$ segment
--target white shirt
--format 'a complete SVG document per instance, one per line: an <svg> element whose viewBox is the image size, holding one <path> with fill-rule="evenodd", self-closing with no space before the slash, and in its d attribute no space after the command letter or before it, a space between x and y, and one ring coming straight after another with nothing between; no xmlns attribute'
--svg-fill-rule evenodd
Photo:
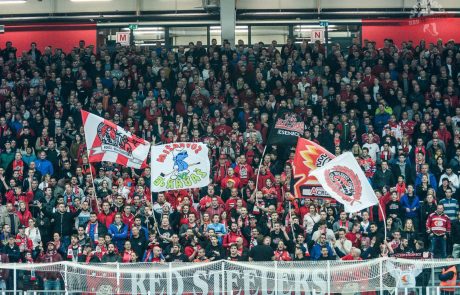
<svg viewBox="0 0 460 295"><path fill-rule="evenodd" d="M320 215L318 214L312 215L309 213L307 213L304 217L303 221L303 225L304 225L308 234L311 234L314 226L320 219Z"/></svg>
<svg viewBox="0 0 460 295"><path fill-rule="evenodd" d="M364 147L368 148L369 152L369 155L375 163L376 159L377 161L377 154L379 151L379 146L375 143L370 143L372 144L366 143L363 145L363 149Z"/></svg>
<svg viewBox="0 0 460 295"><path fill-rule="evenodd" d="M25 230L25 234L28 238L32 240L34 249L37 245L38 247L41 241L41 235L39 230L36 226L33 230L29 227L28 226Z"/></svg>
<svg viewBox="0 0 460 295"><path fill-rule="evenodd" d="M455 191L455 190L459 188L460 183L459 178L455 173L452 173L450 176L445 173L443 174L442 174L438 182L440 187L441 185L442 187L442 179L444 178L448 178L449 180L449 184L453 189L454 193Z"/></svg>
<svg viewBox="0 0 460 295"><path fill-rule="evenodd" d="M395 279L397 288L416 288L416 277L421 273L423 269L415 266L407 265L402 266L404 269L397 267L389 261L387 261L387 269L392 277Z"/></svg>

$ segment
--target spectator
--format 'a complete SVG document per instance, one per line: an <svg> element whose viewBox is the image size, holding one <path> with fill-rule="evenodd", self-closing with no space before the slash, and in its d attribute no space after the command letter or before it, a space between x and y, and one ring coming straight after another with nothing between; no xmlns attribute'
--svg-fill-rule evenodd
<svg viewBox="0 0 460 295"><path fill-rule="evenodd" d="M452 198L452 190L450 187L446 189L445 194L445 198L441 199L439 202L440 205L443 205L444 211L444 212L448 217L451 221L455 221L457 218L457 214L459 210L459 204L457 200Z"/></svg>
<svg viewBox="0 0 460 295"><path fill-rule="evenodd" d="M323 248L326 248L327 252L327 257L331 259L333 255L334 257L333 251L326 239L326 235L322 234L321 234L318 239L313 246L311 252L311 256L310 256L312 260L319 260L323 255L324 257Z"/></svg>
<svg viewBox="0 0 460 295"><path fill-rule="evenodd" d="M415 194L414 189L412 185L409 185L406 194L402 196L400 202L402 207L405 212L404 216L404 220L409 218L413 220L414 224L417 228L418 223L418 219L420 207L420 203L419 199Z"/></svg>
<svg viewBox="0 0 460 295"><path fill-rule="evenodd" d="M122 260L120 256L115 252L116 249L115 244L111 243L109 243L107 249L107 253L102 256L101 262L106 263L118 263L122 262Z"/></svg>
<svg viewBox="0 0 460 295"><path fill-rule="evenodd" d="M112 223L108 229L108 234L111 235L113 243L116 247L119 252L122 252L124 248L124 244L125 240L128 236L128 226L122 222L122 215L118 212L115 216L114 222Z"/></svg>
<svg viewBox="0 0 460 295"><path fill-rule="evenodd" d="M70 235L71 235L74 222L74 218L80 213L80 210L73 213L68 212L67 209L63 203L57 204L57 209L54 213L46 210L41 203L37 203L42 212L53 220L53 232L58 233L62 239L63 247L66 248L70 243Z"/></svg>
<svg viewBox="0 0 460 295"><path fill-rule="evenodd" d="M53 175L54 173L54 169L53 165L50 161L46 159L47 155L45 151L41 151L39 154L39 159L35 161L36 168L40 173L42 175L47 175L45 174Z"/></svg>
<svg viewBox="0 0 460 295"><path fill-rule="evenodd" d="M443 205L439 204L436 211L429 215L426 224L427 233L428 233L431 239L431 252L433 256L437 257L438 253L441 258L447 258L446 249L446 244L447 238L450 233L451 229L451 224L450 220L446 214L444 214L444 209Z"/></svg>
<svg viewBox="0 0 460 295"><path fill-rule="evenodd" d="M252 248L249 253L249 261L271 261L275 259L274 251L272 247L270 246L271 242L272 242L270 237L264 237L263 239L263 243Z"/></svg>
<svg viewBox="0 0 460 295"><path fill-rule="evenodd" d="M346 233L345 229L342 228L338 230L338 238L335 242L334 245L334 249L337 256L341 258L347 255L351 252L352 246L352 242L346 238Z"/></svg>
<svg viewBox="0 0 460 295"><path fill-rule="evenodd" d="M47 271L40 274L44 282L44 291L57 291L61 290L60 280L60 276L58 272ZM56 247L53 242L48 242L45 252L39 255L37 262L42 262L47 263L58 262L63 260L61 256L57 251Z"/></svg>

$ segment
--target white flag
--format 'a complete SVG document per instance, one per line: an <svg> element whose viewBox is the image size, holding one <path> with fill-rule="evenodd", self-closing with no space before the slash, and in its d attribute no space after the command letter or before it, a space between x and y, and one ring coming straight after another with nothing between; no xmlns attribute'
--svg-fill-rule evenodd
<svg viewBox="0 0 460 295"><path fill-rule="evenodd" d="M371 186L364 173L351 152L348 152L341 155L322 166L310 172L330 195L332 197L344 205L346 212L353 213L370 207L374 205L378 204L378 200Z"/></svg>
<svg viewBox="0 0 460 295"><path fill-rule="evenodd" d="M179 142L181 143L175 143L156 146L152 146L151 151L151 192L157 192L182 189L197 188L207 186L210 182L210 163L208 153L208 147L203 143Z"/></svg>
<svg viewBox="0 0 460 295"><path fill-rule="evenodd" d="M150 143L145 140L134 135L110 121L88 112L82 110L81 112L86 142L89 154L89 162L98 162L105 161L119 164L123 166L139 169L148 167L147 159L150 148Z"/></svg>

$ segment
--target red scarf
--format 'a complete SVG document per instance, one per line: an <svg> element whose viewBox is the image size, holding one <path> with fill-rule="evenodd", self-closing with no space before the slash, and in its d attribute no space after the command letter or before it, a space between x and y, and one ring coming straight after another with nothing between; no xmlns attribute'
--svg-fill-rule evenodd
<svg viewBox="0 0 460 295"><path fill-rule="evenodd" d="M104 245L102 245L98 244L96 247L95 255L100 259L102 259L103 255L104 255L108 252L107 251Z"/></svg>
<svg viewBox="0 0 460 295"><path fill-rule="evenodd" d="M95 252L91 252L89 253L88 253L85 260L85 264L89 264L92 257L93 257L94 253Z"/></svg>
<svg viewBox="0 0 460 295"><path fill-rule="evenodd" d="M71 260L73 260L74 256L73 252L74 253L73 249L74 251L73 245L71 245L68 247L67 254L67 258ZM82 247L79 245L78 244L77 257L82 255Z"/></svg>
<svg viewBox="0 0 460 295"><path fill-rule="evenodd" d="M24 250L28 250L30 248L29 245L28 237L24 235L25 236L21 236L20 234L17 234L16 239L20 241L16 243L21 250L21 246L22 248L23 246Z"/></svg>
<svg viewBox="0 0 460 295"><path fill-rule="evenodd" d="M340 219L339 221L339 227L342 228L344 228L348 233L349 227L349 223L348 219L345 223L345 227L342 221Z"/></svg>
<svg viewBox="0 0 460 295"><path fill-rule="evenodd" d="M98 237L99 239L98 232L98 223L97 221L93 224L95 225L94 230L94 241L93 241L97 246L98 242ZM86 228L86 233L88 236L89 238L90 234L90 228L92 223L90 222L88 222Z"/></svg>
<svg viewBox="0 0 460 295"><path fill-rule="evenodd" d="M31 281L35 281L36 279L35 270L31 269L30 278ZM31 257L27 259L26 257L26 263L29 264L33 264L34 262L32 257Z"/></svg>

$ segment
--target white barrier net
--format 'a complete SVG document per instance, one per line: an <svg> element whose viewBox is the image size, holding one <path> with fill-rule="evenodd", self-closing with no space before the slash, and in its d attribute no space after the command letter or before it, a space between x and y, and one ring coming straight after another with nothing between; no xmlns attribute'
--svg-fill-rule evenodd
<svg viewBox="0 0 460 295"><path fill-rule="evenodd" d="M460 267L460 260L413 260L388 258L365 261L316 261L294 262L240 262L222 261L203 263L176 263L156 264L148 263L126 264L79 264L68 262L49 264L0 264L0 269L16 272L16 279L20 279L21 273L30 273L31 269L38 277L51 273L60 274L65 290L70 293L79 292L87 294L249 294L329 294L333 293L352 294L373 291L393 290L397 288L431 287L439 286L439 274L443 268L454 266Z"/></svg>

